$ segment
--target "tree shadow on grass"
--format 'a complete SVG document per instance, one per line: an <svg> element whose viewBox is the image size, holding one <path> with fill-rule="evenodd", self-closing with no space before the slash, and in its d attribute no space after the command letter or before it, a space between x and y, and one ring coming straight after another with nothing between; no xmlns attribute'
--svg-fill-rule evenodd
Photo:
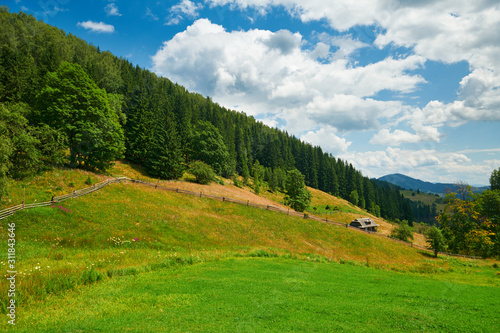
<svg viewBox="0 0 500 333"><path fill-rule="evenodd" d="M432 258L434 259L436 258L434 254L435 253L432 253L427 251L421 250L416 251L423 256L428 258Z"/></svg>
<svg viewBox="0 0 500 333"><path fill-rule="evenodd" d="M123 165L128 167L132 170L135 175L128 177L135 178L143 177L146 178L152 178L147 172L143 166L139 164L125 160L119 160L118 162ZM111 171L115 173L117 172L121 172L121 169L119 165L115 165Z"/></svg>

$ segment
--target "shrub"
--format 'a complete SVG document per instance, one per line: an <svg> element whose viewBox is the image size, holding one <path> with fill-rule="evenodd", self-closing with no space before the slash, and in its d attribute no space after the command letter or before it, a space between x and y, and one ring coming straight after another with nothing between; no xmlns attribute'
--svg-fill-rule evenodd
<svg viewBox="0 0 500 333"><path fill-rule="evenodd" d="M214 170L210 166L203 162L199 161L196 161L191 164L189 172L195 176L196 180L197 183L204 184L208 184L211 182L216 180L216 178Z"/></svg>
<svg viewBox="0 0 500 333"><path fill-rule="evenodd" d="M410 239L414 240L413 239L413 233L411 228L408 224L408 220L404 220L399 223L399 224L391 233L391 237L404 241L408 241Z"/></svg>

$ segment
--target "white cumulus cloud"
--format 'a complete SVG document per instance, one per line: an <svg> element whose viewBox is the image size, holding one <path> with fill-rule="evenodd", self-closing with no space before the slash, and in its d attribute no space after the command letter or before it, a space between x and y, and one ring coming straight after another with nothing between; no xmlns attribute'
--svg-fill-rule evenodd
<svg viewBox="0 0 500 333"><path fill-rule="evenodd" d="M459 180L466 180L472 184L485 184L485 175L489 175L498 161L493 160L488 163L475 163L465 154L453 152L442 152L432 149L410 150L389 147L385 150L379 151L349 153L343 154L340 156L353 163L354 166L366 172L367 176L372 177L377 177L393 173L401 173L415 178L433 182L455 182Z"/></svg>
<svg viewBox="0 0 500 333"><path fill-rule="evenodd" d="M310 131L300 137L301 141L307 142L315 146L320 146L325 151L332 154L337 155L346 153L348 148L352 142L347 141L345 138L338 137L335 133L335 129L327 127L320 128L320 129L316 131Z"/></svg>
<svg viewBox="0 0 500 333"><path fill-rule="evenodd" d="M113 25L108 24L101 22L95 22L88 20L90 21L78 22L76 26L80 26L88 30L90 30L94 32L105 33L113 33L115 30Z"/></svg>
<svg viewBox="0 0 500 333"><path fill-rule="evenodd" d="M105 7L105 11L108 16L121 16L123 15L119 13L119 10L115 3L111 2Z"/></svg>
<svg viewBox="0 0 500 333"><path fill-rule="evenodd" d="M329 36L323 33L321 42L327 45L342 45L336 57L347 57L366 42L375 38L374 45L381 48L393 45L406 47L410 49L414 56L407 57L406 62L419 58L417 66L421 66L428 60L449 63L467 61L472 72L460 82L460 93L455 102L444 104L439 101L433 101L421 110L416 110L414 119L408 119L410 125L415 125L422 114L431 115L430 119L445 119L435 126L449 124L454 126L471 121L499 121L500 91L500 44L497 39L500 29L500 3L489 0L465 1L447 0L435 1L345 0L332 1L314 0L305 1L291 0L207 0L212 6L229 5L243 10L250 7L260 9L265 13L272 7L281 6L291 14L304 22L326 20L331 27L338 31L346 31L352 28L357 34L357 41L351 40L346 36L334 37L336 41L324 42ZM374 63L375 67L386 67L387 71L396 73L392 84L381 79L375 86L381 83L386 85L385 89L408 92L415 88L416 84L415 80L426 81L413 75L407 75L407 82L402 81L402 73L388 61ZM311 56L325 58L326 45L319 44ZM362 96L370 96L366 86L360 85L355 88ZM422 137L414 138L407 135L409 141L422 140ZM408 70L406 63L394 60ZM363 75L370 75L366 68L362 68ZM376 74L385 69L377 68ZM369 82L374 83L373 77L369 77ZM336 94L347 92L335 90ZM350 74L358 75L354 69Z"/></svg>
<svg viewBox="0 0 500 333"><path fill-rule="evenodd" d="M170 15L168 16L166 24L169 25L177 25L186 17L193 19L197 18L199 14L199 10L203 9L203 4L193 2L189 0L181 0L181 2L176 5L172 6L170 10Z"/></svg>
<svg viewBox="0 0 500 333"><path fill-rule="evenodd" d="M194 91L211 96L216 101L227 107L236 107L252 115L271 114L287 122L286 129L295 134L305 133L327 124L338 130L345 131L378 127L379 119L391 118L405 109L400 102L384 102L368 98L385 89L394 90L404 93L412 91L425 81L422 76L407 73L423 65L423 57L413 56L397 59L390 57L366 66L352 67L346 59L338 58L324 64L310 53L319 52L325 58L328 53L327 44L319 41L314 51L302 49L303 38L300 34L285 30L274 32L264 30L234 31L230 32L206 19L199 19L185 30L164 43L153 57L153 70L160 75L164 75Z"/></svg>
<svg viewBox="0 0 500 333"><path fill-rule="evenodd" d="M225 107L238 109L281 128L313 144L319 144L326 150L356 161L358 167L378 176L393 172L402 172L425 180L454 181L439 175L456 174L457 179L477 179L477 183L484 183L484 175L491 172L491 166L485 162L473 162L466 154L442 152L442 143L453 128L472 122L500 122L500 44L497 39L500 28L500 4L491 0L443 0L439 1L347 0L326 1L322 0L206 0L204 4L212 7L228 5L231 10L255 9L261 16L273 12L272 8L279 7L304 23L314 21L328 24L335 32L315 32L305 37L296 31L285 30L273 31L255 29L228 31L206 19L200 19L164 43L152 58L154 71L197 92L210 96ZM422 104L412 103L409 97L418 95L420 87L427 85L425 64L430 60L444 65L465 61L469 66L469 73L459 81L456 99L450 102L437 99ZM184 0L170 10L169 23L176 24L187 18L196 19L203 5ZM372 135L363 152L350 152L352 148L361 146L346 140L343 136L355 141L350 132L368 133L365 138ZM386 150L367 151L374 148L368 144L388 146ZM376 51L374 57L356 56ZM472 150L482 148L476 144L467 147Z"/></svg>

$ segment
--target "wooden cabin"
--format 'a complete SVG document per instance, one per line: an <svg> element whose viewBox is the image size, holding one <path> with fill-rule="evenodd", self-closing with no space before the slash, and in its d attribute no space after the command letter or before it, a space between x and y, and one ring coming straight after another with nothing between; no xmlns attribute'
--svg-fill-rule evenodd
<svg viewBox="0 0 500 333"><path fill-rule="evenodd" d="M365 231L376 232L379 225L375 223L372 219L368 218L359 218L355 220L354 220L349 224L351 227L355 227L361 229Z"/></svg>

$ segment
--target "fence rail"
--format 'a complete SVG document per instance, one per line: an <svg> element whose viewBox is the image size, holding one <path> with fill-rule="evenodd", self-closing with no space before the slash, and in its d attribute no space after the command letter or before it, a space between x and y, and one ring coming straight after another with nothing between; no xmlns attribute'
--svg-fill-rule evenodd
<svg viewBox="0 0 500 333"><path fill-rule="evenodd" d="M399 240L374 232L370 232L359 229L340 222L304 213L300 213L293 210L283 208L269 205L264 205L250 202L249 200L245 201L231 198L205 194L201 192L195 192L166 186L126 177L111 178L83 189L77 190L67 194L55 197L52 197L51 201L28 204L23 203L0 211L0 220L4 219L14 214L20 210L47 206L73 198L77 198L97 191L113 183L121 183L127 181L152 187L159 189L201 197L209 198L226 202L230 202L234 203L282 213L292 216L300 217L314 220L325 223L344 227L364 233L372 234L372 235L389 239L393 241L426 251L430 251L429 249L415 244ZM439 254L475 259L479 259L481 257L439 252Z"/></svg>

